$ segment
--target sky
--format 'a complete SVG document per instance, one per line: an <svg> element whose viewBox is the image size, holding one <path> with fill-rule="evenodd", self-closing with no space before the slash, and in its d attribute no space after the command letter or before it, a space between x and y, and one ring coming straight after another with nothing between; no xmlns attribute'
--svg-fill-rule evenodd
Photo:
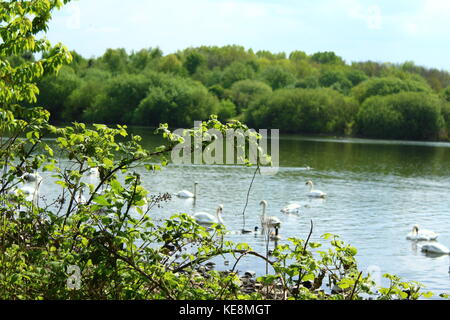
<svg viewBox="0 0 450 320"><path fill-rule="evenodd" d="M47 37L54 43L61 42L86 57L101 56L107 48L125 48L129 52L152 47L160 47L166 55L189 47L238 44L248 49L288 53L295 50L302 50L309 54L321 51L334 51L348 62L367 60L398 63L412 61L419 65L450 71L450 0L262 0L74 0L54 14Z"/></svg>

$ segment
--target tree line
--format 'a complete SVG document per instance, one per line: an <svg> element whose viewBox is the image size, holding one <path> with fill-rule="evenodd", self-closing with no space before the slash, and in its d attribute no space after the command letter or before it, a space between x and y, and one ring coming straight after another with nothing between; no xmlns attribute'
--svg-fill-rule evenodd
<svg viewBox="0 0 450 320"><path fill-rule="evenodd" d="M70 122L77 121L96 123L157 126L161 123L169 123L175 127L192 126L193 120L207 120L210 114L217 114L220 120L238 119L256 128L279 128L282 132L314 134L328 134L403 139L447 139L450 127L450 73L442 70L423 68L409 61L402 64L379 63L370 61L347 64L344 60L333 52L320 52L310 55L297 50L289 54L247 50L242 46L231 45L222 47L205 46L187 49L166 55L158 48L151 48L129 53L124 49L109 49L100 57L87 59L73 51L73 62L60 70L59 74L46 76L38 84L40 94L36 105L45 107L52 113L52 121ZM34 59L30 54L10 58L12 64Z"/></svg>

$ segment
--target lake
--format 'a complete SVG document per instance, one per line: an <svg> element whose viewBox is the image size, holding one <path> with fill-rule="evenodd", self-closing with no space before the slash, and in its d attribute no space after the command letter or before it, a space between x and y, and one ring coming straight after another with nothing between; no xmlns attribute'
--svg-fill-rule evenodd
<svg viewBox="0 0 450 320"><path fill-rule="evenodd" d="M398 275L408 281L419 281L434 293L450 292L449 256L429 257L420 251L420 244L406 240L406 236L415 223L426 229L430 229L440 234L438 240L446 246L450 246L450 143L383 141L376 140L305 137L294 135L283 135L280 140L280 169L276 175L257 175L253 184L246 213L246 228L251 229L259 224L260 200L268 201L268 214L277 216L282 222L280 233L284 241L290 237L307 238L311 219L314 223L313 241L326 242L319 237L325 233L338 234L344 241L358 248L357 258L361 270L371 269ZM162 208L154 208L150 214L156 219L165 219L177 212L205 211L214 213L219 204L224 204L223 219L228 230L239 231L243 226L242 212L250 183L255 169L236 166L170 165L158 173L142 172L143 184L153 194L169 192L174 193L183 189L192 190L194 181L198 182L198 198L194 209L192 200L174 198ZM257 234L229 234L228 239L237 242L247 242L258 252L265 253L264 236ZM265 270L265 264L253 258L244 258L238 266L238 270L245 271L251 269L262 275ZM325 200L310 200L306 195L308 189L304 183L311 179L317 188L329 194ZM136 133L141 135L145 146L158 146L158 140L152 135L153 129L131 128ZM292 201L305 205L299 215L284 215L279 210ZM218 268L225 268L222 262L218 262ZM313 170L303 170L307 165Z"/></svg>

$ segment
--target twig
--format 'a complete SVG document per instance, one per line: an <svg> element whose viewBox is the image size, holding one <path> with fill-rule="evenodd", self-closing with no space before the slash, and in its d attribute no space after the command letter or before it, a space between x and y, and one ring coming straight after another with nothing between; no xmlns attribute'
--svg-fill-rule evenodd
<svg viewBox="0 0 450 320"><path fill-rule="evenodd" d="M308 244L310 239L313 232L313 227L314 227L312 219L310 221L310 229L309 234L306 241L305 242L303 249L303 254L305 254L306 250ZM300 293L300 288L301 282L304 276L302 271L300 274L299 272L299 276L296 290L297 290L296 298L297 298L299 291Z"/></svg>
<svg viewBox="0 0 450 320"><path fill-rule="evenodd" d="M242 213L243 217L243 232L245 229L245 212L248 205L249 199L250 194L252 186L254 182L256 175L260 168L259 163L255 171L249 187L248 190L246 198L246 202Z"/></svg>
<svg viewBox="0 0 450 320"><path fill-rule="evenodd" d="M357 287L357 285L361 277L362 273L362 270L359 274L357 279L355 283L351 294L349 298L349 300L353 300L352 299Z"/></svg>

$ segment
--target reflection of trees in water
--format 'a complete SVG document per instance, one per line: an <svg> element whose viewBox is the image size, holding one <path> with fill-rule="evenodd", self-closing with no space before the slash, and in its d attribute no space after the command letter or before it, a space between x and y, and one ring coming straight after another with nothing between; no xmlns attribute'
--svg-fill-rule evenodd
<svg viewBox="0 0 450 320"><path fill-rule="evenodd" d="M417 145L395 144L376 144L372 142L343 143L338 141L334 142L315 140L284 139L281 136L280 145L280 162L282 166L296 167L308 165L319 171L342 171L373 172L406 176L406 177L419 174L434 175L443 175L448 174L448 168L446 164L450 163L450 148L446 147Z"/></svg>

